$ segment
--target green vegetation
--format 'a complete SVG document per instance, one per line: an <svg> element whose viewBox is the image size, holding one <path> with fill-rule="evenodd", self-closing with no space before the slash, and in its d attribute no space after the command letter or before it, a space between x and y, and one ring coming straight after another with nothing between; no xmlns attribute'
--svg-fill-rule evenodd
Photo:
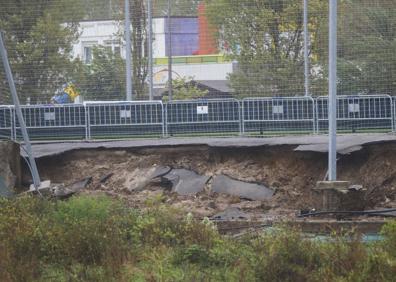
<svg viewBox="0 0 396 282"><path fill-rule="evenodd" d="M97 53L92 66L83 65L80 60L71 58L71 50L79 35L78 29L80 20L112 19L122 20L124 16L124 0L1 0L0 29L5 31L6 44L18 92L23 103L29 96L32 103L48 101L63 84L73 81L92 99L110 98L115 99L123 98L125 80L124 61L118 54ZM207 15L217 33L219 52L225 54L228 60L238 61L238 68L229 75L229 84L237 97L258 96L289 96L302 95L304 91L303 24L302 0L264 0L260 1L242 0L205 0ZM393 54L395 49L396 21L395 0L339 0L338 47L338 93L348 95L362 93L396 95L396 58ZM310 91L314 96L327 95L328 9L327 1L309 0L310 60ZM147 2L142 0L130 0L132 30L132 64L133 96L139 99L146 99L148 66L147 51ZM172 16L196 16L200 0L172 0ZM0 67L0 104L10 103L8 88L2 67ZM153 4L153 15L158 16L168 15L167 0L155 0ZM115 39L116 43L122 45L123 27L121 20Z"/></svg>
<svg viewBox="0 0 396 282"><path fill-rule="evenodd" d="M360 243L358 236L336 237L326 242L304 239L301 233L285 228L252 236L247 236L238 240L219 235L214 225L208 220L198 221L161 203L161 198L148 200L146 211L137 211L128 207L126 203L106 197L80 196L64 202L49 201L37 198L23 197L12 200L0 200L0 281L7 281L392 281L396 273L396 222L389 222L383 229L384 241L371 244Z"/></svg>
<svg viewBox="0 0 396 282"><path fill-rule="evenodd" d="M123 100L125 97L125 83L126 79L125 70L125 61L122 59L120 54L115 54L110 50L103 47L95 47L93 50L93 59L90 65L79 64L79 74L75 84L79 86L80 94L87 100L105 100L109 97L116 99Z"/></svg>
<svg viewBox="0 0 396 282"><path fill-rule="evenodd" d="M184 78L180 78L174 79L172 81L173 93L173 97L172 97L174 101L178 100L182 100L197 99L202 98L209 93L207 92L209 91L199 89L197 85L193 82L193 77L182 77ZM168 102L169 100L169 96L168 92L166 92L166 96L162 97L164 102ZM168 85L167 88L169 89Z"/></svg>
<svg viewBox="0 0 396 282"><path fill-rule="evenodd" d="M303 24L303 6L301 0L267 0L257 1L239 0L206 0L209 19L218 31L218 38L231 58L239 61L239 70L230 75L230 84L239 96L289 96L302 95L304 91ZM339 94L351 95L361 93L394 95L396 91L395 76L396 61L392 51L395 47L396 23L395 0L340 0L338 11L338 88ZM328 1L309 0L309 17L311 76L311 94L317 96L327 94L328 34Z"/></svg>

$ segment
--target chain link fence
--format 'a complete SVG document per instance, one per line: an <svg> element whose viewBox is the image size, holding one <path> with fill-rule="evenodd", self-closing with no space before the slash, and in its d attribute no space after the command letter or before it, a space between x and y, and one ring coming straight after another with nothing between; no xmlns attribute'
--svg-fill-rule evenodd
<svg viewBox="0 0 396 282"><path fill-rule="evenodd" d="M328 125L328 1L316 0L264 1L231 0L129 0L129 12L125 10L125 0L38 0L20 1L2 0L0 12L0 29L3 33L18 94L21 100L29 133L33 139L79 139L174 136L257 136L297 134L326 133ZM393 132L395 128L396 62L396 23L395 0L339 0L338 4L337 123L339 132ZM3 68L0 68L0 110L0 138L19 139L21 134L12 109L8 86ZM125 18L128 13L130 20L131 49L127 48ZM128 51L131 55L131 75L127 78L126 61ZM132 85L132 101L127 101L127 81Z"/></svg>

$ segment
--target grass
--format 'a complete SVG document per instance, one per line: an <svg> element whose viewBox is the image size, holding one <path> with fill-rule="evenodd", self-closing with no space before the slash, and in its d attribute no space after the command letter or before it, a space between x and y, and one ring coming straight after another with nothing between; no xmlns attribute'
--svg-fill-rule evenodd
<svg viewBox="0 0 396 282"><path fill-rule="evenodd" d="M393 281L396 274L396 222L389 222L383 229L384 240L376 243L363 243L357 234L334 235L332 240L306 240L299 231L284 227L257 235L244 237L237 240L220 235L214 225L208 220L196 221L190 214L186 215L162 203L162 198L148 199L146 203L147 209L140 211L129 208L126 203L103 196L79 196L63 202L27 197L23 197L11 200L0 200L0 281L219 281Z"/></svg>

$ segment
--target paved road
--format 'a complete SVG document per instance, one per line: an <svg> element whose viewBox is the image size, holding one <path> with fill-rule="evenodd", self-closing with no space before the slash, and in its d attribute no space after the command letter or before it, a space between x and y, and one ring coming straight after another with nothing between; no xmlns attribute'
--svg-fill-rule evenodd
<svg viewBox="0 0 396 282"><path fill-rule="evenodd" d="M283 145L296 145L295 151L327 152L328 148L328 140L326 135L309 135L305 136L292 136L259 138L241 137L229 138L179 138L157 139L140 139L130 140L78 142L63 142L33 143L33 150L36 158L60 154L71 150L84 149L105 148L107 149L128 148L170 147L194 145L202 145L212 147L253 147ZM363 146L369 144L396 141L396 134L350 134L337 136L337 151L341 154L348 154L352 152L360 150Z"/></svg>

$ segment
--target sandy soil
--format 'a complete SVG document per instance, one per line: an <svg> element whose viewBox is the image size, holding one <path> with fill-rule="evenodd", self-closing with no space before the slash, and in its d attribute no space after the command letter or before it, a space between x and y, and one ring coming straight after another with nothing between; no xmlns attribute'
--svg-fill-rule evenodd
<svg viewBox="0 0 396 282"><path fill-rule="evenodd" d="M312 207L311 191L316 182L325 178L327 165L327 157L325 153L295 152L293 146L265 146L257 148L211 148L204 146L183 146L165 148L124 150L87 149L69 152L57 156L40 158L38 164L42 178L61 183L71 183L89 176L93 176L93 181L87 189L89 193L104 192L113 196L125 198L133 207L143 207L146 200L157 196L168 203L194 213L197 217L210 216L231 207L239 207L253 218L263 218L290 217L301 209L308 209ZM339 158L339 180L350 180L352 184L361 184L368 189L368 195L366 200L367 208L382 207L396 207L396 143L369 145L357 152ZM219 174L224 174L243 181L258 182L277 190L272 199L267 201L247 201L234 196L214 194L210 190L210 179L205 191L193 196L180 196L161 186L158 181L148 182L146 178L158 166L189 169L203 175L212 176ZM114 174L104 183L100 183L100 179L110 173ZM25 168L25 182L29 181Z"/></svg>

